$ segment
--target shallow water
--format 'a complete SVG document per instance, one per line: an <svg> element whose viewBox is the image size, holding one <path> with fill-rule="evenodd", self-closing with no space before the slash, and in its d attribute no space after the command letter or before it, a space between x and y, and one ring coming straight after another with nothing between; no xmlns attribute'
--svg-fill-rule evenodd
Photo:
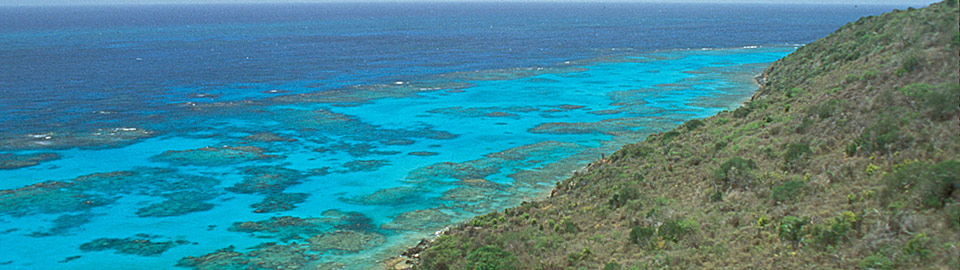
<svg viewBox="0 0 960 270"><path fill-rule="evenodd" d="M688 119L704 117L737 105L756 88L749 79L770 62L792 51L794 47L766 47L749 49L677 50L529 69L512 69L453 74L441 78L457 81L458 88L443 88L449 82L403 82L373 87L360 87L348 94L359 96L348 104L309 102L316 94L286 96L228 108L231 114L200 120L201 136L164 135L141 140L119 148L55 151L61 158L21 169L0 171L4 187L12 189L32 184L40 173L56 180L103 172L126 172L117 176L99 176L9 191L0 210L15 217L6 217L0 231L7 231L4 255L29 254L35 261L22 261L24 267L56 267L66 257L82 255L67 264L79 267L118 262L132 256L107 252L83 253L76 246L102 237L163 242L182 240L190 244L175 244L163 253L137 257L139 266L165 267L185 256L200 256L231 245L241 250L265 242L290 243L338 231L362 232L372 237L344 236L360 242L359 246L344 246L344 242L317 243L303 250L323 261L370 261L409 242L408 238L423 236L456 221L530 200L549 190L555 181L587 162L626 143L672 127ZM279 239L273 231L233 232L228 229L236 222L260 221L279 216L336 219L320 213L331 209L357 213L365 218L339 229L336 222L314 222L293 232L291 239ZM377 98L379 90L394 93L411 90L400 97ZM57 229L55 219L67 216L74 220ZM214 106L196 111L202 115L221 108ZM94 181L90 186L78 187L80 183ZM157 206L166 199L171 207ZM267 198L266 206L253 206ZM116 242L104 248L120 248Z"/></svg>
<svg viewBox="0 0 960 270"><path fill-rule="evenodd" d="M521 52L515 61L478 60L505 47L465 54L471 57L435 56L416 48L420 61L402 51L384 59L373 44L357 58L375 57L356 70L346 67L329 68L301 58L306 51L294 50L275 62L252 63L256 68L231 68L225 60L214 74L192 74L197 67L170 68L170 74L147 74L141 69L114 78L67 71L64 77L39 87L19 77L46 76L4 70L6 95L0 151L0 266L26 269L85 268L137 269L182 266L199 268L292 267L368 269L380 260L455 222L543 196L558 181L598 156L691 119L706 117L740 105L756 88L752 78L771 62L792 52L796 46L776 45L688 50L664 45L656 51L649 45L620 49L566 49L561 53ZM170 61L187 61L162 48L189 45L220 47L226 38L262 42L277 38L270 31L283 31L287 38L310 38L303 27L321 27L336 20L274 22L253 18L233 24L210 26L217 20L182 23L145 20L131 26L103 25L45 31L31 30L29 21L15 31L4 24L5 53L29 51L44 46L63 49L69 41L48 36L78 37L78 44L115 49L130 61L152 61L148 55L167 53ZM393 34L436 31L425 36L442 40L460 31L430 29L407 15L384 19L409 23L401 26L381 25L367 11L341 11L330 16L354 18L352 26L365 31L330 28L324 34L343 38L377 34L374 28ZM537 43L563 29L581 29L576 22L599 20L582 14L563 18L569 28L540 25ZM810 41L807 37L830 26L826 25L791 36L786 43ZM621 14L594 22L596 27L615 25L632 16ZM722 47L734 41L704 39L693 43ZM828 17L839 23L858 13L848 10ZM93 42L86 34L97 32L119 36ZM446 17L468 11L447 6L439 9ZM199 25L200 34L184 34L185 25ZM463 41L442 45L467 48L478 45ZM640 5L621 10L656 10L658 6ZM683 6L658 7L679 16ZM683 33L685 25L657 22L658 27L672 26ZM44 95L47 86L68 92ZM457 62L446 66L428 61L445 59ZM754 44L781 44L775 39L764 39ZM796 17L791 24L816 24ZM684 44L690 40L660 36ZM603 46L628 41L601 41ZM131 33L139 38L122 42ZM586 47L593 41L575 40ZM486 37L504 34L487 31Z"/></svg>

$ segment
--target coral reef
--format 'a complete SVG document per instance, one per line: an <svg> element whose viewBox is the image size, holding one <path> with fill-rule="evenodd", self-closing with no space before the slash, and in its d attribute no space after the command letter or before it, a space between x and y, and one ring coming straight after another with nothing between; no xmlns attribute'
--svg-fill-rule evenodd
<svg viewBox="0 0 960 270"><path fill-rule="evenodd" d="M409 152L408 155L417 156L435 156L440 154L436 152L424 151L415 151L413 152Z"/></svg>
<svg viewBox="0 0 960 270"><path fill-rule="evenodd" d="M231 246L200 257L189 256L179 260L176 266L183 267L189 267L200 270L243 269L302 269L310 262L317 259L317 255L307 254L308 250L307 245L294 243L286 245L280 245L273 243L265 243L252 248L250 252L244 253L234 251L235 247Z"/></svg>
<svg viewBox="0 0 960 270"><path fill-rule="evenodd" d="M296 208L296 204L303 203L310 194L305 193L270 193L260 202L251 205L251 207L255 208L254 213L266 213L287 211Z"/></svg>
<svg viewBox="0 0 960 270"><path fill-rule="evenodd" d="M341 197L340 200L348 203L364 205L399 205L413 203L422 200L421 194L425 192L419 188L407 186L398 187L383 189L377 191L369 195L345 198Z"/></svg>
<svg viewBox="0 0 960 270"><path fill-rule="evenodd" d="M286 138L271 132L260 132L243 137L244 140L258 142L295 142L298 140L290 138Z"/></svg>
<svg viewBox="0 0 960 270"><path fill-rule="evenodd" d="M240 163L257 160L268 160L278 158L280 156L263 154L266 150L260 147L246 146L224 146L220 147L206 147L195 149L180 151L170 150L153 157L154 160L165 162L180 166L188 165L214 167Z"/></svg>
<svg viewBox="0 0 960 270"><path fill-rule="evenodd" d="M365 172L375 171L382 167L389 165L389 160L355 160L346 163L342 166L346 169L344 172Z"/></svg>
<svg viewBox="0 0 960 270"><path fill-rule="evenodd" d="M133 143L139 140L156 136L154 131L139 128L129 127L120 127L118 128L110 128L98 129L86 132L51 132L28 134L20 136L8 137L0 137L0 150L24 150L47 149L92 148L105 148L116 147Z"/></svg>
<svg viewBox="0 0 960 270"><path fill-rule="evenodd" d="M33 154L0 154L0 170L7 170L16 169L38 165L42 162L60 159L59 155L55 153L37 153Z"/></svg>
<svg viewBox="0 0 960 270"><path fill-rule="evenodd" d="M310 250L319 251L335 250L349 252L356 252L373 247L378 246L385 242L386 238L380 234L372 232L365 232L345 230L338 230L331 233L327 233L309 238Z"/></svg>
<svg viewBox="0 0 960 270"><path fill-rule="evenodd" d="M169 241L163 241L155 242L145 238L139 237L134 238L126 238L122 239L116 238L99 238L81 245L80 249L86 252L113 250L119 254L126 254L142 256L151 256L161 254L170 249L180 245L188 244L191 242L185 240Z"/></svg>
<svg viewBox="0 0 960 270"><path fill-rule="evenodd" d="M192 212L206 211L212 209L214 205L205 201L215 199L219 194L209 192L189 191L180 191L161 195L165 200L159 203L152 204L139 209L136 214L141 217L163 217L183 215Z"/></svg>
<svg viewBox="0 0 960 270"><path fill-rule="evenodd" d="M380 226L382 229L395 230L423 231L426 230L436 230L448 225L455 216L454 214L451 214L435 208L431 208L432 209L418 210L402 213L391 221Z"/></svg>
<svg viewBox="0 0 960 270"><path fill-rule="evenodd" d="M140 209L138 213L144 216L165 216L180 215L195 211L207 210L212 206L205 202L218 196L213 187L220 182L212 178L181 174L172 169L138 168L136 170L93 174L78 177L71 181L48 181L16 189L0 191L0 213L16 216L25 216L39 213L54 214L62 213L87 212L93 208L113 203L117 198L104 196L104 194L138 194L165 198L166 201Z"/></svg>

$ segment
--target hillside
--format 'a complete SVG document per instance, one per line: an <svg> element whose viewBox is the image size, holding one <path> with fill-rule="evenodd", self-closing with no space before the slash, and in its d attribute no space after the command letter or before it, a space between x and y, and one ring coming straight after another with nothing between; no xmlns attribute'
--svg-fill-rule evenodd
<svg viewBox="0 0 960 270"><path fill-rule="evenodd" d="M770 269L784 268L841 269L960 269L960 148L958 102L960 95L960 37L957 0L948 0L926 8L895 11L879 16L862 18L772 64L757 80L763 85L743 107L701 120L692 120L671 131L649 136L645 141L627 146L601 160L597 160L560 183L548 198L475 218L408 254L421 269L645 269L649 268Z"/></svg>

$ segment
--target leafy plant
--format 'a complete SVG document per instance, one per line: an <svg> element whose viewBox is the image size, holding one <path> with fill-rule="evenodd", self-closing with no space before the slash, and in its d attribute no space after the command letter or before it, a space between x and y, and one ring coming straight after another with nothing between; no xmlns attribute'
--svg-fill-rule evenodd
<svg viewBox="0 0 960 270"><path fill-rule="evenodd" d="M884 270L893 269L893 262L889 258L878 253L879 254L874 254L866 257L860 261L859 266L861 269L868 270Z"/></svg>
<svg viewBox="0 0 960 270"><path fill-rule="evenodd" d="M615 262L609 262L607 263L606 263L603 269L604 270L621 270L622 268L622 267L619 263Z"/></svg>
<svg viewBox="0 0 960 270"><path fill-rule="evenodd" d="M629 186L625 186L615 193L609 201L610 206L615 209L625 205L628 201L633 200L639 198L639 194L636 188Z"/></svg>
<svg viewBox="0 0 960 270"><path fill-rule="evenodd" d="M631 231L629 236L632 243L637 244L641 246L645 246L651 237L655 234L656 230L655 228L644 226L638 226L633 227Z"/></svg>
<svg viewBox="0 0 960 270"><path fill-rule="evenodd" d="M589 247L585 247L582 251L568 254L568 263L571 265L575 265L581 261L589 257L592 253L592 252Z"/></svg>
<svg viewBox="0 0 960 270"><path fill-rule="evenodd" d="M741 157L734 157L729 159L714 171L714 178L720 182L725 187L745 187L751 185L753 180L750 172L757 167L755 162L750 159L745 159Z"/></svg>
<svg viewBox="0 0 960 270"><path fill-rule="evenodd" d="M565 233L574 233L579 231L579 228L568 218L570 217L564 217L561 221L554 226L554 231Z"/></svg>
<svg viewBox="0 0 960 270"><path fill-rule="evenodd" d="M801 181L797 180L791 180L776 186L772 190L771 195L771 199L776 202L786 202L791 201L802 195L805 190L807 186L806 182Z"/></svg>
<svg viewBox="0 0 960 270"><path fill-rule="evenodd" d="M693 232L697 228L699 227L699 223L691 219L671 219L664 222L660 226L657 231L657 235L665 240L669 240L674 242L678 242L681 238L688 234Z"/></svg>
<svg viewBox="0 0 960 270"><path fill-rule="evenodd" d="M931 239L924 233L918 233L910 240L904 245L903 250L906 254L922 259L926 259L929 255L931 251L929 247Z"/></svg>
<svg viewBox="0 0 960 270"><path fill-rule="evenodd" d="M923 162L911 162L898 166L894 172L885 175L883 179L885 187L883 195L883 200L888 203L893 203L899 201L905 201L908 206L920 208L941 208L949 200L951 195L960 183L960 160L949 160L933 165Z"/></svg>
<svg viewBox="0 0 960 270"><path fill-rule="evenodd" d="M468 264L468 269L479 270L508 270L517 269L519 262L515 255L509 252L492 245L486 245L470 252L466 257Z"/></svg>
<svg viewBox="0 0 960 270"><path fill-rule="evenodd" d="M809 223L809 220L805 218L800 218L793 216L786 216L781 220L779 228L779 236L782 240L797 243L801 241L803 235L802 233L802 229L805 225Z"/></svg>
<svg viewBox="0 0 960 270"><path fill-rule="evenodd" d="M818 243L825 246L831 246L846 241L849 237L849 233L859 224L856 214L850 211L846 211L824 224L820 224L814 227L812 234Z"/></svg>
<svg viewBox="0 0 960 270"><path fill-rule="evenodd" d="M786 168L794 168L798 167L811 151L810 150L809 144L803 143L792 143L787 146L787 150L783 157Z"/></svg>

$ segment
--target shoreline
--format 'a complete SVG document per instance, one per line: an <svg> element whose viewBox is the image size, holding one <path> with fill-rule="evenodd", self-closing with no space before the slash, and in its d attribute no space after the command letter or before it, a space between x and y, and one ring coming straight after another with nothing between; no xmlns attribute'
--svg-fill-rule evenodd
<svg viewBox="0 0 960 270"><path fill-rule="evenodd" d="M414 269L419 263L419 257L421 252L429 248L437 239L454 231L460 230L479 229L468 226L468 223L474 218L469 218L464 221L451 224L427 237L422 238L413 246L408 245L404 251L387 258L379 259L378 264L385 270L403 270ZM752 99L754 93L756 93L764 86L765 80L764 74L760 73L752 76L751 84L757 88L749 92L752 93L739 101L731 103L728 109L731 110L744 106ZM601 154L599 158L590 160L590 162L571 172L571 175L559 180L561 182L573 176L587 171L598 164L608 162L613 153L623 148L621 147ZM554 187L544 192L534 200L524 200L517 206L531 203L535 204L553 197L557 191L557 187ZM516 206L491 211L477 216L481 216L501 212ZM698 120L712 117L720 113L720 112L701 118L693 118ZM662 132L649 134L645 137L663 133ZM757 47L751 48L744 47L743 49L754 49ZM774 63L772 62L766 66L768 67ZM680 127L678 125L673 128Z"/></svg>

